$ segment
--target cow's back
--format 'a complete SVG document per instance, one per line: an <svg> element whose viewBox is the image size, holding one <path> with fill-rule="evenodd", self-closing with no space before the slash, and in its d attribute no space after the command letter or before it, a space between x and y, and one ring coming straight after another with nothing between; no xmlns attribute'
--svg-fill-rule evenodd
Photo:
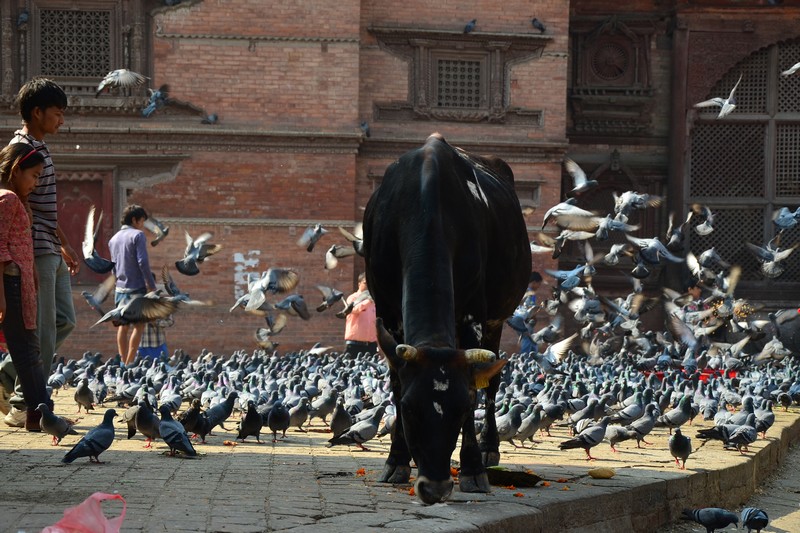
<svg viewBox="0 0 800 533"><path fill-rule="evenodd" d="M497 159L473 157L456 150L439 137L431 136L423 147L407 153L387 169L382 182L368 203L364 218L364 240L368 282L377 310L389 330L398 333L402 325L404 342L454 347L465 340L458 332L467 314L480 324L500 322L510 315L524 292L530 270L530 252L524 220L513 186L513 174L505 163Z"/></svg>

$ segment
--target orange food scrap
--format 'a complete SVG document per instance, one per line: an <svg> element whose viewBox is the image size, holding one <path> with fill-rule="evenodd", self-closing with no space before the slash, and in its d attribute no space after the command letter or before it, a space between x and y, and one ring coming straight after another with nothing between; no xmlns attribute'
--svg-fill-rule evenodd
<svg viewBox="0 0 800 533"><path fill-rule="evenodd" d="M556 480L556 482L561 483L566 483L569 481L565 478L560 478Z"/></svg>
<svg viewBox="0 0 800 533"><path fill-rule="evenodd" d="M365 476L366 473L364 468L360 468L356 471L356 475L359 476Z"/></svg>
<svg viewBox="0 0 800 533"><path fill-rule="evenodd" d="M457 471L459 470L454 467L452 467L451 466L450 471L452 477L457 477L459 472Z"/></svg>
<svg viewBox="0 0 800 533"><path fill-rule="evenodd" d="M414 487L410 487L408 492L410 496L415 496L415 491Z"/></svg>
<svg viewBox="0 0 800 533"><path fill-rule="evenodd" d="M503 487L509 490L516 490L516 487L513 485L510 485Z"/></svg>
<svg viewBox="0 0 800 533"><path fill-rule="evenodd" d="M551 483L547 481L543 481L542 486L546 487L550 487L551 485Z"/></svg>
<svg viewBox="0 0 800 533"><path fill-rule="evenodd" d="M570 490L568 486L564 486L561 490L565 491L569 491Z"/></svg>
<svg viewBox="0 0 800 533"><path fill-rule="evenodd" d="M512 495L515 497L524 497L524 494L520 492L517 492Z"/></svg>
<svg viewBox="0 0 800 533"><path fill-rule="evenodd" d="M238 444L238 442L228 440L224 440L226 441L223 441L223 445L228 446L237 446Z"/></svg>

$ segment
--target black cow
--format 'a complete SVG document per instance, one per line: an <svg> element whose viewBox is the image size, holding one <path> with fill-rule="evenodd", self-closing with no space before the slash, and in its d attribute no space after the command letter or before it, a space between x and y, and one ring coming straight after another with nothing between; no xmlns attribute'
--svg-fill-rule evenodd
<svg viewBox="0 0 800 533"><path fill-rule="evenodd" d="M379 343L389 362L392 389L399 408L392 444L380 482L408 483L411 457L418 467L416 493L425 504L446 500L453 488L449 460L462 433L460 488L463 492L488 492L489 486L484 466L499 463L499 445L494 415L494 399L505 360L496 361L504 320L512 314L525 290L530 273L531 259L526 227L514 189L511 168L499 158L483 158L452 147L436 133L420 148L407 153L387 168L382 182L371 198L365 211L363 229L367 279L379 319ZM486 423L478 443L473 417L477 389L487 387Z"/></svg>

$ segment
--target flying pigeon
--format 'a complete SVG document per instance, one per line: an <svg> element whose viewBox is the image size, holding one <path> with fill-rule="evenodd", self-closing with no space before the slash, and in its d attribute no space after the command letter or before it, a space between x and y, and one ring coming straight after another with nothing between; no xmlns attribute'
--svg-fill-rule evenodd
<svg viewBox="0 0 800 533"><path fill-rule="evenodd" d="M798 62L788 69L784 71L781 72L781 76L786 77L790 76L795 73L799 68L800 70L800 62Z"/></svg>
<svg viewBox="0 0 800 533"><path fill-rule="evenodd" d="M154 114L158 110L162 108L169 103L169 87L167 84L163 84L156 90L148 89L149 97L148 103L142 110L142 116L148 118Z"/></svg>
<svg viewBox="0 0 800 533"><path fill-rule="evenodd" d="M320 223L308 227L297 241L298 246L305 247L308 252L312 252L314 247L323 235L327 234L328 232Z"/></svg>
<svg viewBox="0 0 800 533"><path fill-rule="evenodd" d="M110 272L114 266L113 262L100 256L95 249L95 244L100 227L103 214L101 212L95 225L95 207L91 206L87 218L82 246L83 258L86 265L93 271L99 274L104 274Z"/></svg>
<svg viewBox="0 0 800 533"><path fill-rule="evenodd" d="M55 415L51 410L48 405L44 403L40 403L36 409L42 413L40 425L42 431L52 436L52 445L56 447L66 435L75 435L79 434L73 429L74 422L60 416Z"/></svg>
<svg viewBox="0 0 800 533"><path fill-rule="evenodd" d="M324 268L327 270L331 270L337 267L339 259L356 254L356 250L351 246L344 246L333 244L327 251L325 257L325 264Z"/></svg>
<svg viewBox="0 0 800 533"><path fill-rule="evenodd" d="M353 233L339 225L338 229L343 236L351 243L356 253L361 256L364 256L363 237L363 227L362 223L358 223L354 228Z"/></svg>
<svg viewBox="0 0 800 533"><path fill-rule="evenodd" d="M569 158L565 158L564 163L565 168L572 178L573 182L573 187L570 192L574 195L579 195L595 187L599 184L596 180L589 180L585 173L577 163ZM542 26L542 33L544 33L544 27ZM532 20L538 22L537 18Z"/></svg>
<svg viewBox="0 0 800 533"><path fill-rule="evenodd" d="M104 90L119 88L133 88L141 86L148 78L140 74L127 69L118 69L110 72L101 80L98 86L95 97L97 98Z"/></svg>
<svg viewBox="0 0 800 533"><path fill-rule="evenodd" d="M160 319L166 319L178 309L179 301L172 297L167 297L160 294L158 290L143 295L134 297L130 301L107 312L103 317L93 324L90 328L94 327L109 320L131 323L144 322Z"/></svg>
<svg viewBox="0 0 800 533"><path fill-rule="evenodd" d="M102 463L99 460L99 455L110 447L114 439L114 430L113 421L117 414L114 409L110 409L105 412L102 423L85 434L75 446L63 456L62 463L68 464L81 457L89 457L90 462Z"/></svg>
<svg viewBox="0 0 800 533"><path fill-rule="evenodd" d="M168 235L169 231L169 226L165 226L158 220L151 216L144 220L144 227L149 231L155 235L155 239L151 241L150 245L154 247L158 244Z"/></svg>
<svg viewBox="0 0 800 533"><path fill-rule="evenodd" d="M221 245L207 243L212 238L212 234L208 232L201 234L197 239L193 239L188 232L185 232L187 246L184 254L184 258L175 263L177 270L185 275L194 276L200 272L197 264L202 262L208 257L215 254L221 250Z"/></svg>
<svg viewBox="0 0 800 533"><path fill-rule="evenodd" d="M317 306L316 311L320 312L324 311L338 301L342 300L344 296L344 293L332 287L321 285L316 285L317 289L322 293L322 303Z"/></svg>
<svg viewBox="0 0 800 533"><path fill-rule="evenodd" d="M741 74L737 82L729 94L728 98L716 97L696 104L692 107L701 108L713 106L719 106L720 110L717 119L722 119L733 111L736 107L734 94L738 86L742 79L743 74Z"/></svg>
<svg viewBox="0 0 800 533"><path fill-rule="evenodd" d="M116 282L115 276L110 275L95 288L94 292L82 291L81 294L92 309L99 313L101 317L107 313L102 309L102 305L110 293L114 290Z"/></svg>

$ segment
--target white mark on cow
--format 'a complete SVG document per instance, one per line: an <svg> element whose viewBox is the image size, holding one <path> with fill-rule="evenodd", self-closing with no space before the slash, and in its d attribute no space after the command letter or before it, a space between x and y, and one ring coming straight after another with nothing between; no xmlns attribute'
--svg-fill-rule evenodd
<svg viewBox="0 0 800 533"><path fill-rule="evenodd" d="M446 375L446 371L444 366L440 366L440 368L439 370L442 375Z"/></svg>
<svg viewBox="0 0 800 533"><path fill-rule="evenodd" d="M441 416L443 417L444 415L443 410L441 406L438 402L433 402L433 407L436 412Z"/></svg>
<svg viewBox="0 0 800 533"><path fill-rule="evenodd" d="M442 382L435 379L433 381L433 390L436 391L441 391L443 392L448 390L449 388L449 380L446 380Z"/></svg>
<svg viewBox="0 0 800 533"><path fill-rule="evenodd" d="M476 200L481 201L488 207L488 201L482 189L478 180L477 173L473 167L473 174L475 179L474 183L467 180L468 187Z"/></svg>

